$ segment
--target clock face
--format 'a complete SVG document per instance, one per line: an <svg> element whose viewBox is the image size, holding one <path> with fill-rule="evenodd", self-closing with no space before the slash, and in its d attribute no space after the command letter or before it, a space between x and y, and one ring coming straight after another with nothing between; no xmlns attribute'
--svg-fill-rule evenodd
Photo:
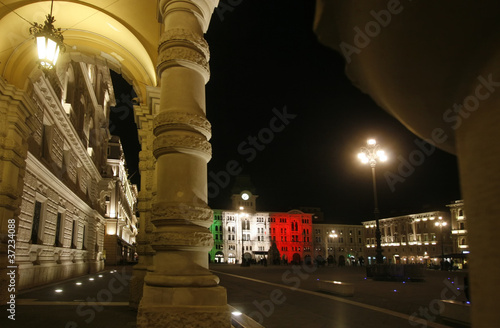
<svg viewBox="0 0 500 328"><path fill-rule="evenodd" d="M243 193L241 196L242 199L244 200L248 200L249 199L249 195L247 193Z"/></svg>

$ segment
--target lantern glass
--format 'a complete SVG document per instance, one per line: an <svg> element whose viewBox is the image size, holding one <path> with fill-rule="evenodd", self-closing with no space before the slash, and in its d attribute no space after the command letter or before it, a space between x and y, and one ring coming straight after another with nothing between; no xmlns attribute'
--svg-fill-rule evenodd
<svg viewBox="0 0 500 328"><path fill-rule="evenodd" d="M44 60L46 56L46 44L45 37L43 36L38 36L37 38L36 36L37 44L38 53L38 57L40 60Z"/></svg>
<svg viewBox="0 0 500 328"><path fill-rule="evenodd" d="M57 42L43 35L36 37L38 54L39 61L42 67L50 69L55 66L60 51L60 47Z"/></svg>

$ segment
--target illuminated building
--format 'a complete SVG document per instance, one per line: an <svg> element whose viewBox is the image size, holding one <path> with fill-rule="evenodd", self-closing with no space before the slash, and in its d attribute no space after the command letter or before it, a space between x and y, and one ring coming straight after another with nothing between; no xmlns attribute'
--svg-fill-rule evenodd
<svg viewBox="0 0 500 328"><path fill-rule="evenodd" d="M456 264L460 267L467 263L467 254L469 254L469 246L467 226L467 220L466 215L464 209L464 200L457 200L450 204L446 206L450 208L451 220L451 230L453 242L453 252L457 258L463 259Z"/></svg>
<svg viewBox="0 0 500 328"><path fill-rule="evenodd" d="M214 223L209 227L214 237L214 246L210 252L209 257L211 262L236 264L244 261L259 262L265 259L269 260L267 256L273 242L275 243L280 255L280 261L286 263L293 262L298 263L311 258L313 254L312 249L312 227L313 215L297 210L286 212L260 212L256 210L256 200L258 196L253 193L255 189L248 185L248 179L238 177L236 184L245 185L242 190L238 192L238 186L233 189L232 202L233 210L214 210Z"/></svg>
<svg viewBox="0 0 500 328"><path fill-rule="evenodd" d="M269 212L256 212L256 199L259 195L254 195L250 190L244 190L237 194L232 195L233 206L234 210L214 210L214 222L209 229L213 233L214 239L214 246L210 252L210 262L230 263L235 264L244 261L254 261L259 262L265 258L271 245L269 235Z"/></svg>
<svg viewBox="0 0 500 328"><path fill-rule="evenodd" d="M442 255L444 254L449 256L453 250L450 234L450 220L448 212L437 211L413 214L389 218L380 219L381 238L384 258L386 263L415 263L439 265ZM374 264L376 242L375 239L375 229L376 225L375 220L361 222L365 228L365 243L366 253L368 257L368 264ZM436 226L436 222L446 222L442 227Z"/></svg>
<svg viewBox="0 0 500 328"><path fill-rule="evenodd" d="M360 262L366 263L364 244L364 233L362 225L330 224L313 224L314 250L314 256L319 261L327 260L330 264L334 263L338 265L349 265L354 264L359 265Z"/></svg>
<svg viewBox="0 0 500 328"><path fill-rule="evenodd" d="M312 214L308 214L298 210L292 210L288 212L274 212L270 214L270 221L269 230L272 241L276 243L277 248L280 253L282 261L286 263L292 262L298 264L304 261L308 263L312 260L313 252L312 232L313 228L312 220L313 222Z"/></svg>
<svg viewBox="0 0 500 328"><path fill-rule="evenodd" d="M134 261L136 237L138 232L137 227L137 218L135 214L135 210L137 201L137 186L130 183L125 165L125 160L120 138L116 136L112 136L108 144L108 154L106 171L103 175L102 185L107 186L105 191L101 192L101 197L104 201L106 206L106 231L104 239L104 252L106 264L113 265Z"/></svg>
<svg viewBox="0 0 500 328"><path fill-rule="evenodd" d="M15 259L19 274L17 289L24 289L98 271L104 269L103 248L105 225L105 199L100 197L107 192L108 185L103 183L102 174L107 166L108 140L110 136L108 126L110 106L114 105L114 93L108 67L74 61L67 55L60 59L56 72L47 74L35 71L30 77L23 99L24 104L33 114L27 122L33 131L26 139L27 153L20 200L18 207L19 212ZM9 88L1 79L0 88Z"/></svg>

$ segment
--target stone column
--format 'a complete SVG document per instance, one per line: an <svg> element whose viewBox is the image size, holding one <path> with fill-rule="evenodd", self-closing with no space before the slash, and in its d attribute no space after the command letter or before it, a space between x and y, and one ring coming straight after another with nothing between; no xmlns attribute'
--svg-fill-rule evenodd
<svg viewBox="0 0 500 328"><path fill-rule="evenodd" d="M18 283L9 286L11 278L6 274L13 271L17 282L18 269L7 268L17 266L15 259L15 244L19 224L18 217L21 211L20 207L23 190L28 147L27 140L34 128L29 119L31 115L31 103L24 92L6 83L0 77L0 291L0 304L6 304L11 294L16 293L9 288L13 287L17 291Z"/></svg>
<svg viewBox="0 0 500 328"><path fill-rule="evenodd" d="M209 78L208 60L209 56L208 46L202 35L207 30L210 17L217 2L213 0L159 0L160 15L165 28L159 44L158 71L161 83L160 109L154 120L154 139L153 152L156 160L156 195L153 199L152 222L156 228L152 245L156 253L153 266L146 275L143 294L138 313L138 328L181 327L231 327L230 314L228 309L225 288L218 286L219 279L208 270L208 254L213 244L213 238L208 228L213 221L212 211L207 204L207 164L211 157L211 146L208 141L211 136L211 128L205 114L205 86Z"/></svg>
<svg viewBox="0 0 500 328"><path fill-rule="evenodd" d="M154 256L155 252L151 245L151 240L153 236L154 227L151 222L151 211L154 182L155 158L153 155L153 115L157 104L159 105L159 88L149 87L147 104L143 106L135 106L134 110L138 132L142 150L139 154L139 168L141 176L141 190L138 197L139 225L139 232L137 238L137 251L139 258L138 264L134 266L130 286L130 291L129 306L137 310L143 294L144 279L147 272L147 268L153 265Z"/></svg>
<svg viewBox="0 0 500 328"><path fill-rule="evenodd" d="M498 313L498 307L493 300L500 295L500 266L496 260L498 240L500 204L500 171L499 167L500 159L500 114L499 110L500 100L500 82L500 73L490 74L498 69L494 60L490 71L486 70L482 77L493 82L482 87L478 84L473 84L468 96L464 99L465 109L474 108L474 111L465 112L468 116L462 120L462 124L457 130L457 153L460 172L460 179L467 223L468 240L470 247L470 255L469 270L470 274L471 316L472 327L500 327L500 317ZM474 101L475 94L478 106L473 107L468 100Z"/></svg>

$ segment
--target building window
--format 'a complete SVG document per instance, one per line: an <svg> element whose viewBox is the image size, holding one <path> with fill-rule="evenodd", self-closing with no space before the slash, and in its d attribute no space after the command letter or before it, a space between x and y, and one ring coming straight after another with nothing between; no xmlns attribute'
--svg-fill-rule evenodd
<svg viewBox="0 0 500 328"><path fill-rule="evenodd" d="M61 233L62 227L62 220L63 214L60 212L58 212L57 215L56 225L55 236L54 246L58 247L62 247Z"/></svg>
<svg viewBox="0 0 500 328"><path fill-rule="evenodd" d="M88 249L86 247L86 227L84 224L82 234L82 249L84 250Z"/></svg>
<svg viewBox="0 0 500 328"><path fill-rule="evenodd" d="M77 236L77 229L76 220L73 220L72 225L71 242L71 248L75 249L76 248Z"/></svg>
<svg viewBox="0 0 500 328"><path fill-rule="evenodd" d="M42 242L43 241L39 238L39 234L41 229L42 211L42 203L36 200L35 205L33 219L32 226L31 239L31 243L34 244L41 244Z"/></svg>

